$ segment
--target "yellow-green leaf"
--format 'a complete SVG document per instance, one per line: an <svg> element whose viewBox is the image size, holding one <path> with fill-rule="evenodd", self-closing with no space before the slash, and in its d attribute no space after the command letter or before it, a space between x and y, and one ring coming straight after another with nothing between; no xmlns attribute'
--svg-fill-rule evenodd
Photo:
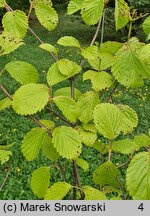
<svg viewBox="0 0 150 216"><path fill-rule="evenodd" d="M54 183L47 191L44 197L44 200L62 200L67 194L71 188L71 185L65 182L56 182L58 183Z"/></svg>
<svg viewBox="0 0 150 216"><path fill-rule="evenodd" d="M117 169L111 161L107 161L109 162L106 162L101 165L94 171L93 176L93 180L96 184L103 185L109 185L114 187L118 187L120 186L118 181L117 179L120 175L119 171Z"/></svg>
<svg viewBox="0 0 150 216"><path fill-rule="evenodd" d="M83 0L70 0L67 8L67 14L70 15L76 12L82 8L82 6Z"/></svg>
<svg viewBox="0 0 150 216"><path fill-rule="evenodd" d="M8 54L12 52L24 44L22 40L23 39L18 39L14 37L14 36L7 32L3 32L0 36L0 45L1 49L0 50L0 56Z"/></svg>
<svg viewBox="0 0 150 216"><path fill-rule="evenodd" d="M150 200L150 152L143 152L136 154L133 158L127 170L126 179L127 190L128 190L130 195L132 196L134 200Z"/></svg>
<svg viewBox="0 0 150 216"><path fill-rule="evenodd" d="M32 84L27 84L20 87L15 93L13 97L13 99L12 106L15 112L22 115L30 115L42 110L46 105L48 103L49 95L49 91L48 87L42 84L38 84L30 83Z"/></svg>
<svg viewBox="0 0 150 216"><path fill-rule="evenodd" d="M88 164L86 160L85 162L85 160L81 158L77 158L76 161L77 165L83 169L85 173L89 168L89 164Z"/></svg>
<svg viewBox="0 0 150 216"><path fill-rule="evenodd" d="M42 25L47 29L50 31L54 30L56 28L58 21L58 15L56 11L49 5L44 4L40 3L39 3L34 6L35 10L35 13L38 19L41 24Z"/></svg>
<svg viewBox="0 0 150 216"><path fill-rule="evenodd" d="M107 200L107 199L104 193L90 186L83 186L82 188L85 195L85 200Z"/></svg>
<svg viewBox="0 0 150 216"><path fill-rule="evenodd" d="M52 45L48 43L44 43L42 44L38 47L42 48L42 49L47 51L50 52L54 53L56 56L58 53L58 52L56 48Z"/></svg>
<svg viewBox="0 0 150 216"><path fill-rule="evenodd" d="M53 134L53 139L52 139L54 146L59 154L63 157L67 159L75 159L80 155L81 151L81 147L82 147L81 143L81 139L78 132L74 129L70 127L65 126L61 126L59 127L54 129Z"/></svg>
<svg viewBox="0 0 150 216"><path fill-rule="evenodd" d="M12 103L11 98L10 100L7 96L7 98L5 98L1 100L0 101L0 110L2 110L6 108L9 108L10 107Z"/></svg>
<svg viewBox="0 0 150 216"><path fill-rule="evenodd" d="M81 48L79 41L75 38L71 36L63 36L65 37L61 37L57 42L58 44L63 46L70 47L74 47Z"/></svg>
<svg viewBox="0 0 150 216"><path fill-rule="evenodd" d="M102 13L104 6L104 0L84 0L82 5L81 14L82 17L84 21L87 25L93 25L97 24L102 14Z"/></svg>
<svg viewBox="0 0 150 216"><path fill-rule="evenodd" d="M94 70L90 70L86 72L83 75L83 81L90 79L92 84L92 88L97 92L102 90L103 89L109 88L112 84L112 77L107 73L103 71L99 72L93 71Z"/></svg>
<svg viewBox="0 0 150 216"><path fill-rule="evenodd" d="M37 83L39 78L39 75L37 70L30 64L26 62L20 61L13 61L9 63L5 66L5 68L14 79L23 85L30 83Z"/></svg>
<svg viewBox="0 0 150 216"><path fill-rule="evenodd" d="M33 171L31 179L31 187L34 194L39 198L43 198L48 188L50 179L50 167L46 166L42 166L44 167L41 167Z"/></svg>
<svg viewBox="0 0 150 216"><path fill-rule="evenodd" d="M95 125L99 132L105 137L112 140L113 139L114 139L119 135L122 130L123 120L123 115L121 112L115 105L107 103L104 103L97 105L95 109L94 110L94 119Z"/></svg>
<svg viewBox="0 0 150 216"><path fill-rule="evenodd" d="M97 93L92 91L89 91L85 93L81 95L81 96L78 100L78 105L81 110L84 110L84 113L83 111L79 118L81 122L85 123L85 124L89 122L89 121L93 119L93 110L98 103L99 105L100 100L99 102L99 97Z"/></svg>
<svg viewBox="0 0 150 216"><path fill-rule="evenodd" d="M130 9L127 3L123 0L115 0L115 18L116 26L116 30L118 30L124 27L129 22L130 18Z"/></svg>
<svg viewBox="0 0 150 216"><path fill-rule="evenodd" d="M17 10L12 12L7 12L4 16L2 20L2 23L5 31L10 33L16 38L24 38L27 32L28 26L28 19L26 15L23 11L22 11Z"/></svg>
<svg viewBox="0 0 150 216"><path fill-rule="evenodd" d="M47 134L46 129L42 128L33 128L31 131L26 134L22 142L21 149L22 152L26 159L26 160L30 161L35 159L43 145L45 140L45 135L47 138Z"/></svg>
<svg viewBox="0 0 150 216"><path fill-rule="evenodd" d="M9 160L9 158L12 154L12 152L10 151L0 150L0 163L3 164Z"/></svg>
<svg viewBox="0 0 150 216"><path fill-rule="evenodd" d="M76 122L76 121L79 116L81 112L79 107L77 105L76 101L71 98L63 96L60 96L53 98L53 100L58 107L62 112L67 119L72 122Z"/></svg>

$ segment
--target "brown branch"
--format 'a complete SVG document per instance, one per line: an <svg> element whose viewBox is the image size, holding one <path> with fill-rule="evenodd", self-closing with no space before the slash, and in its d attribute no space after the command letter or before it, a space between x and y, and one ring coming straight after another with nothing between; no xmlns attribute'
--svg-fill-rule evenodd
<svg viewBox="0 0 150 216"><path fill-rule="evenodd" d="M0 84L0 88L7 97L12 101L13 100L12 97L7 91L2 84Z"/></svg>
<svg viewBox="0 0 150 216"><path fill-rule="evenodd" d="M76 162L75 160L74 162L74 166L76 174L76 181L78 185L78 186L81 190L80 191L81 199L83 200L85 196L81 188L82 188L79 176L78 169Z"/></svg>
<svg viewBox="0 0 150 216"><path fill-rule="evenodd" d="M28 26L28 30L31 32L32 36L33 34L34 36L37 40L39 43L43 44L44 43L36 33L29 27ZM7 11L9 11L13 12L13 9L7 4L5 4L5 7ZM55 61L58 61L57 55L56 57L51 51L50 53L52 57Z"/></svg>
<svg viewBox="0 0 150 216"><path fill-rule="evenodd" d="M112 97L115 91L119 84L119 82L116 83L116 84L110 93L110 94L107 100L108 103L112 102Z"/></svg>
<svg viewBox="0 0 150 216"><path fill-rule="evenodd" d="M52 134L50 130L41 123L40 124L39 120L37 120L34 116L30 115L27 115L29 116L25 116L27 117L34 121L34 123L35 123L39 126L46 129L48 134L51 136L52 136ZM2 84L0 84L0 88L7 97L12 101L13 101L13 98L12 97L5 88Z"/></svg>

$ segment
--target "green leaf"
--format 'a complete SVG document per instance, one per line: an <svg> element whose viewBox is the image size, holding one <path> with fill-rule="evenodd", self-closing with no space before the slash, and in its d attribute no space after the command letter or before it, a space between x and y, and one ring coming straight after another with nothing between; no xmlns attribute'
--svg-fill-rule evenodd
<svg viewBox="0 0 150 216"><path fill-rule="evenodd" d="M23 11L15 10L17 11L9 12L8 12L3 16L2 23L5 31L11 33L14 37L19 38L24 38L27 32L28 26L28 19L26 15Z"/></svg>
<svg viewBox="0 0 150 216"><path fill-rule="evenodd" d="M8 54L12 52L22 45L24 44L21 39L19 39L13 38L15 37L10 34L6 32L3 32L0 36L0 56Z"/></svg>
<svg viewBox="0 0 150 216"><path fill-rule="evenodd" d="M9 63L5 66L5 68L14 79L23 85L25 84L32 83L37 83L39 78L39 75L37 70L30 64L26 62L20 61L13 61Z"/></svg>
<svg viewBox="0 0 150 216"><path fill-rule="evenodd" d="M103 103L98 105L97 105L94 111L94 122L96 127L101 134L106 138L110 139L110 140L114 139L119 135L122 130L122 121L123 115L121 112L115 105L107 103Z"/></svg>
<svg viewBox="0 0 150 216"><path fill-rule="evenodd" d="M137 128L138 122L138 117L136 112L128 106L126 105L124 105L120 104L116 106L119 108L123 115L123 121L122 130L124 134L126 134L132 132L132 131L136 126Z"/></svg>
<svg viewBox="0 0 150 216"><path fill-rule="evenodd" d="M96 70L98 71L105 70L111 67L113 63L113 55L109 53L101 53L99 52L96 58L92 59L88 59L89 64Z"/></svg>
<svg viewBox="0 0 150 216"><path fill-rule="evenodd" d="M149 63L150 57L150 43L148 44L145 45L145 47L144 45L140 51L139 55L140 59L144 61L145 63Z"/></svg>
<svg viewBox="0 0 150 216"><path fill-rule="evenodd" d="M147 69L147 73L145 77L146 78L150 79L150 44L146 44L148 45L143 46L141 50L140 49L139 57L144 63Z"/></svg>
<svg viewBox="0 0 150 216"><path fill-rule="evenodd" d="M132 153L136 150L136 146L133 141L134 140L132 140L128 138L126 138L126 139L113 142L113 148L112 146L113 151L118 152L122 154L127 154L127 155Z"/></svg>
<svg viewBox="0 0 150 216"><path fill-rule="evenodd" d="M12 152L10 151L0 150L0 161L1 165L8 161L10 156L12 155Z"/></svg>
<svg viewBox="0 0 150 216"><path fill-rule="evenodd" d="M119 187L119 183L117 179L120 175L120 174L116 167L115 167L111 161L107 161L109 162L106 162L101 165L94 171L93 176L93 180L96 184L103 185L109 185L115 187Z"/></svg>
<svg viewBox="0 0 150 216"><path fill-rule="evenodd" d="M111 186L105 185L107 186L103 186L103 190L104 194L110 194L114 193L112 194L117 193L118 195L118 196L122 194L122 191L120 189L116 188L115 188Z"/></svg>
<svg viewBox="0 0 150 216"><path fill-rule="evenodd" d="M134 200L150 200L150 152L141 152L134 156L127 170L126 179L127 190L128 190L130 195L132 196Z"/></svg>
<svg viewBox="0 0 150 216"><path fill-rule="evenodd" d="M86 160L85 162L85 160L81 158L77 158L76 161L77 165L84 170L85 173L89 168L89 164L88 164Z"/></svg>
<svg viewBox="0 0 150 216"><path fill-rule="evenodd" d="M55 29L57 25L58 21L58 15L56 11L49 5L44 4L40 3L39 3L34 6L36 16L43 27L44 26L47 30L51 31Z"/></svg>
<svg viewBox="0 0 150 216"><path fill-rule="evenodd" d="M54 97L60 96L71 97L71 88L69 87L63 87L65 88L61 88L59 89L54 92ZM77 89L75 87L74 92L75 96L74 94L75 101L76 100L81 96L81 92Z"/></svg>
<svg viewBox="0 0 150 216"><path fill-rule="evenodd" d="M97 138L97 134L89 131L87 131L83 129L82 128L81 126L78 130L83 143L86 145L92 147L95 142Z"/></svg>
<svg viewBox="0 0 150 216"><path fill-rule="evenodd" d="M9 108L11 106L12 102L8 97L6 98L5 98L1 100L0 101L0 110L2 110L6 108Z"/></svg>
<svg viewBox="0 0 150 216"><path fill-rule="evenodd" d="M35 6L40 3L41 4L48 5L52 6L53 4L52 5L52 0L33 0L33 6Z"/></svg>
<svg viewBox="0 0 150 216"><path fill-rule="evenodd" d="M102 90L103 89L109 88L112 84L112 77L107 73L103 71L99 72L96 72L92 70L90 70L86 72L83 75L83 81L90 79L92 84L92 88L97 92Z"/></svg>
<svg viewBox="0 0 150 216"><path fill-rule="evenodd" d="M68 47L72 47L81 48L79 41L75 38L71 36L63 36L65 37L61 37L57 42L58 44L64 46Z"/></svg>
<svg viewBox="0 0 150 216"><path fill-rule="evenodd" d="M90 186L83 186L82 188L85 195L85 200L107 200L107 199L104 193Z"/></svg>
<svg viewBox="0 0 150 216"><path fill-rule="evenodd" d="M57 63L54 63L49 69L48 73L47 74L47 81L50 87L51 86L52 86L62 81L67 79L68 77L63 75L63 74L59 72L61 71L59 71Z"/></svg>
<svg viewBox="0 0 150 216"><path fill-rule="evenodd" d="M63 96L59 96L54 98L53 99L53 100L58 107L62 112L65 117L70 121L72 122L76 122L76 121L79 116L81 112L79 107L77 107L77 103L71 98Z"/></svg>
<svg viewBox="0 0 150 216"><path fill-rule="evenodd" d="M55 127L55 123L54 122L50 120L41 119L38 121L44 125L44 126L50 130L51 130Z"/></svg>
<svg viewBox="0 0 150 216"><path fill-rule="evenodd" d="M20 87L15 93L13 97L13 99L12 106L15 112L22 115L30 115L42 110L46 105L48 103L49 95L49 91L48 87L42 84L36 84L30 83L32 84L27 84Z"/></svg>
<svg viewBox="0 0 150 216"><path fill-rule="evenodd" d="M87 92L83 94L82 95L79 99L77 103L78 103L78 107L82 110L84 110L84 113L83 111L79 118L81 122L85 123L85 124L89 122L89 121L93 119L93 110L98 103L99 105L99 98L98 94L92 91L88 91L90 92Z"/></svg>
<svg viewBox="0 0 150 216"><path fill-rule="evenodd" d="M21 150L23 154L26 159L26 160L30 161L34 160L39 153L39 152L41 148L44 143L45 139L45 135L47 138L47 134L46 129L42 128L33 128L31 131L26 134L22 142L21 149Z"/></svg>
<svg viewBox="0 0 150 216"><path fill-rule="evenodd" d="M70 127L62 126L59 127L54 129L53 134L53 142L54 146L59 154L63 157L67 159L74 159L78 157L80 155L81 151L81 147L82 147L81 143L81 139L78 132L74 129Z"/></svg>
<svg viewBox="0 0 150 216"><path fill-rule="evenodd" d="M55 54L56 56L58 53L58 52L56 48L52 45L48 43L44 43L39 46L39 47L49 52L51 52Z"/></svg>
<svg viewBox="0 0 150 216"><path fill-rule="evenodd" d="M4 1L6 0L0 0L0 8L3 7L5 7L6 2Z"/></svg>
<svg viewBox="0 0 150 216"><path fill-rule="evenodd" d="M127 3L123 0L115 0L115 18L116 26L116 30L118 30L124 27L129 22L130 18L130 9Z"/></svg>
<svg viewBox="0 0 150 216"><path fill-rule="evenodd" d="M144 20L143 25L143 29L145 33L146 34L148 34L146 35L150 34L150 16L149 16Z"/></svg>
<svg viewBox="0 0 150 216"><path fill-rule="evenodd" d="M81 67L74 62L71 61L67 59L62 59L57 62L59 71L63 74L62 75L69 77L70 77L80 72L81 71Z"/></svg>
<svg viewBox="0 0 150 216"><path fill-rule="evenodd" d="M115 78L116 79L122 84L125 86L130 87L138 87L143 85L143 78L148 75L146 75L147 73L146 68L144 64L140 59L136 53L136 52L133 51L133 49L130 44L125 44L117 53L114 59L114 62L112 68L112 72Z"/></svg>
<svg viewBox="0 0 150 216"><path fill-rule="evenodd" d="M31 179L31 187L34 194L39 198L43 198L49 186L50 176L50 167L46 166L42 166L44 167L41 167L33 171Z"/></svg>
<svg viewBox="0 0 150 216"><path fill-rule="evenodd" d="M92 124L83 124L83 129L90 132L96 133L97 131L97 129L96 129L94 124L90 123Z"/></svg>
<svg viewBox="0 0 150 216"><path fill-rule="evenodd" d="M104 0L84 0L82 5L81 14L82 17L84 21L87 25L93 25L97 24L102 14L102 13L104 6Z"/></svg>
<svg viewBox="0 0 150 216"><path fill-rule="evenodd" d="M134 137L134 141L135 145L139 147L139 148L142 147L148 147L150 144L150 137L144 134L142 134Z"/></svg>
<svg viewBox="0 0 150 216"><path fill-rule="evenodd" d="M123 45L124 44L114 41L108 41L104 43L103 42L100 48L100 53L109 53L113 55L115 55Z"/></svg>
<svg viewBox="0 0 150 216"><path fill-rule="evenodd" d="M83 57L89 60L95 60L95 59L98 55L98 47L93 45L94 46L90 46L86 48L82 49L81 55L82 53Z"/></svg>
<svg viewBox="0 0 150 216"><path fill-rule="evenodd" d="M47 191L44 197L44 200L62 200L67 194L71 188L71 185L65 182L58 182L54 184L47 190Z"/></svg>
<svg viewBox="0 0 150 216"><path fill-rule="evenodd" d="M44 137L43 136L42 147L42 151L45 157L50 160L53 161L57 161L59 157L60 157L58 153L54 147L53 143L52 142L52 138L46 133Z"/></svg>
<svg viewBox="0 0 150 216"><path fill-rule="evenodd" d="M67 8L67 14L70 15L76 12L82 8L82 6L83 0L70 0Z"/></svg>

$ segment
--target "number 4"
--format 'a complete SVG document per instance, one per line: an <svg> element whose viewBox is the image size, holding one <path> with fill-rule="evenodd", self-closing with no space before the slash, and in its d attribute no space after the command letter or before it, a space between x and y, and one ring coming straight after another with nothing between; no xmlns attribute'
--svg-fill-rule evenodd
<svg viewBox="0 0 150 216"><path fill-rule="evenodd" d="M141 203L138 208L139 210L143 211L144 209L143 203Z"/></svg>

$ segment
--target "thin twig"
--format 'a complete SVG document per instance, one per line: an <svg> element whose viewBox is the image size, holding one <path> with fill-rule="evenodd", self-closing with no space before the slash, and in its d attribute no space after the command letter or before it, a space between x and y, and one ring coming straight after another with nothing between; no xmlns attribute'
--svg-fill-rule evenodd
<svg viewBox="0 0 150 216"><path fill-rule="evenodd" d="M102 16L102 27L101 30L102 28L101 33L100 48L102 44L104 39L104 33L105 19L105 11L104 9Z"/></svg>
<svg viewBox="0 0 150 216"><path fill-rule="evenodd" d="M110 144L110 146L108 156L108 160L109 162L111 158L112 148L113 143L111 139Z"/></svg>
<svg viewBox="0 0 150 216"><path fill-rule="evenodd" d="M123 199L126 200L126 192L124 187L122 183L119 179L120 178L116 178L119 184L120 188L122 192Z"/></svg>
<svg viewBox="0 0 150 216"><path fill-rule="evenodd" d="M82 188L79 176L78 169L76 162L75 160L74 162L74 166L76 174L76 181L78 185L78 188L82 189L80 188ZM84 194L84 193L81 189L80 191L81 199L83 200L85 195Z"/></svg>
<svg viewBox="0 0 150 216"><path fill-rule="evenodd" d="M90 44L90 46L94 45L94 44L96 40L101 26L102 16L101 16L98 23L96 30L96 31L92 40Z"/></svg>
<svg viewBox="0 0 150 216"><path fill-rule="evenodd" d="M0 192L1 192L9 176L10 172L10 163L8 161L8 166L6 175L0 187Z"/></svg>
<svg viewBox="0 0 150 216"><path fill-rule="evenodd" d="M7 91L2 84L0 84L0 88L7 97L12 101L13 100L12 97Z"/></svg>
<svg viewBox="0 0 150 216"><path fill-rule="evenodd" d="M119 82L116 83L116 84L110 93L110 94L107 100L108 104L110 102L112 102L112 96L114 93L116 89L119 84Z"/></svg>
<svg viewBox="0 0 150 216"><path fill-rule="evenodd" d="M95 34L94 35L90 44L90 46L94 45L94 44L96 40L101 26L102 16L101 16L98 23ZM83 67L84 63L85 65L86 59L83 59L80 64L81 67Z"/></svg>
<svg viewBox="0 0 150 216"><path fill-rule="evenodd" d="M126 160L126 162L122 164L117 166L117 169L127 165L130 161L129 159L127 162Z"/></svg>
<svg viewBox="0 0 150 216"><path fill-rule="evenodd" d="M60 172L64 181L67 182L66 176L64 171L60 163L57 163L55 166Z"/></svg>

